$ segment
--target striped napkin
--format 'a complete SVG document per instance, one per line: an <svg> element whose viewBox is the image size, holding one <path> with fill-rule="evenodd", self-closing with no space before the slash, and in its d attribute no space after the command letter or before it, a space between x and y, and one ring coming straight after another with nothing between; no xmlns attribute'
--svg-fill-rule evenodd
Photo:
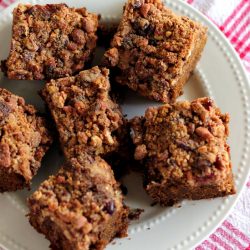
<svg viewBox="0 0 250 250"><path fill-rule="evenodd" d="M238 53L250 76L250 0L185 0L190 4L199 10L215 23L230 41ZM229 250L250 250L250 178L237 204L232 212L217 230L212 234L200 245L195 250L203 250L207 249L212 250L222 249ZM16 0L0 0L0 11L4 9Z"/></svg>
<svg viewBox="0 0 250 250"><path fill-rule="evenodd" d="M239 55L249 74L248 75L250 78L250 0L186 0L189 4L198 9L217 25L229 40L232 44ZM196 250L200 250L209 249L214 250L218 249L233 250L250 250L250 178L237 204L232 212L219 228L203 242L200 246L196 247Z"/></svg>

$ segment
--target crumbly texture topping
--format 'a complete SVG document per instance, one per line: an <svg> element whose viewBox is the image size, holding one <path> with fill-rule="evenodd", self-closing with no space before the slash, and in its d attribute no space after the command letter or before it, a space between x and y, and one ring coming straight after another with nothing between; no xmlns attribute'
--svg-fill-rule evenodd
<svg viewBox="0 0 250 250"><path fill-rule="evenodd" d="M123 198L110 166L105 161L98 157L94 158L88 156L75 159L71 159L71 162L65 165L56 176L52 176L42 184L38 190L29 198L30 216L36 221L38 228L48 221L52 221L55 225L51 232L47 232L49 239L55 232L56 227L60 232L60 239L65 239L52 242L58 249L103 249L104 246L99 242L103 240L100 236L101 232L106 230L105 226L112 217L120 213L124 219L123 224L127 227L127 219L128 210L123 204ZM111 230L120 230L115 227ZM125 226L120 226L121 230ZM115 232L113 236L120 232ZM67 244L64 242L71 242ZM96 247L101 245L102 247Z"/></svg>
<svg viewBox="0 0 250 250"><path fill-rule="evenodd" d="M111 100L109 96L110 85L108 78L109 71L105 68L99 69L97 66L92 69L80 72L77 76L53 80L47 84L42 92L43 97L47 103L54 119L59 133L61 142L66 156L70 158L83 153L87 153L99 155L104 155L110 152L118 150L119 144L119 129L124 123L123 117L118 105Z"/></svg>
<svg viewBox="0 0 250 250"><path fill-rule="evenodd" d="M38 5L26 5L20 4L14 9L13 16L13 22L11 48L9 56L3 68L6 68L8 78L13 79L53 79L71 75L83 69L91 54L96 45L97 38L96 34L98 23L98 16L89 12L84 8L77 9L71 8L64 4L49 4L44 6Z"/></svg>
<svg viewBox="0 0 250 250"><path fill-rule="evenodd" d="M158 108L150 108L146 110L145 117L137 117L132 120L132 133L133 141L136 146L134 157L144 163L147 169L147 184L153 183L166 184L176 183L188 185L191 187L221 183L232 175L230 156L230 149L226 141L229 131L228 132L229 114L222 114L211 99L207 98L200 98L191 102L185 101L176 103L172 105L165 105Z"/></svg>
<svg viewBox="0 0 250 250"><path fill-rule="evenodd" d="M118 83L125 85L143 95L155 100L166 102L173 101L172 91L178 84L178 78L183 72L184 65L189 63L189 59L193 50L201 39L206 40L206 29L199 24L186 17L177 16L172 11L168 9L158 0L129 0L125 6L123 16L117 31L111 43L111 48L105 53L104 60L104 64L110 67L116 67L118 71L116 79Z"/></svg>
<svg viewBox="0 0 250 250"><path fill-rule="evenodd" d="M42 158L52 142L52 138L48 130L48 126L44 118L39 116L33 105L26 105L23 98L15 95L4 89L0 89L0 165L1 173L6 172L10 174L14 173L23 177L26 184L29 184L32 178L36 173L41 164Z"/></svg>
<svg viewBox="0 0 250 250"><path fill-rule="evenodd" d="M133 153L134 155L134 149L135 147L132 141L130 134L130 125L127 119L124 119L123 122L122 126L118 129L116 133L118 140L119 144L117 148L113 151L104 155L103 159L108 162L114 172L116 180L121 180L121 178L128 174L129 174L130 171L137 171L139 167L139 166L138 162L134 159Z"/></svg>

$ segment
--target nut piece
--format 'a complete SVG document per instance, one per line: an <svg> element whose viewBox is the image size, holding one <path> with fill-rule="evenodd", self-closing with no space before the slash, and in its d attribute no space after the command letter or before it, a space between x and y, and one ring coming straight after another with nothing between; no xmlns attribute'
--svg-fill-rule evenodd
<svg viewBox="0 0 250 250"><path fill-rule="evenodd" d="M31 146L36 148L37 147L38 147L41 142L42 139L40 134L39 132L35 132L31 134L30 139L30 144Z"/></svg>
<svg viewBox="0 0 250 250"><path fill-rule="evenodd" d="M63 108L64 106L64 104L67 98L67 94L66 93L62 91L63 92L58 93L54 93L52 96L52 101L54 105L58 108Z"/></svg>
<svg viewBox="0 0 250 250"><path fill-rule="evenodd" d="M213 135L211 134L207 128L203 127L199 127L195 129L196 134L203 138L203 139L207 140L211 140L213 139Z"/></svg>
<svg viewBox="0 0 250 250"><path fill-rule="evenodd" d="M146 17L151 7L150 4L143 4L140 9L140 12L143 17Z"/></svg>
<svg viewBox="0 0 250 250"><path fill-rule="evenodd" d="M27 49L31 51L36 51L40 48L38 46L32 38L32 36L25 38L24 43Z"/></svg>
<svg viewBox="0 0 250 250"><path fill-rule="evenodd" d="M71 34L73 41L77 43L77 44L84 45L86 42L85 35L83 31L79 29L74 29Z"/></svg>
<svg viewBox="0 0 250 250"><path fill-rule="evenodd" d="M146 157L147 153L146 145L142 144L142 145L137 146L135 150L134 157L136 160L141 160Z"/></svg>
<svg viewBox="0 0 250 250"><path fill-rule="evenodd" d="M101 138L95 135L91 137L91 145L95 147L100 147L102 144L102 142Z"/></svg>
<svg viewBox="0 0 250 250"><path fill-rule="evenodd" d="M172 34L172 32L170 31L166 31L165 35L166 37L170 37Z"/></svg>
<svg viewBox="0 0 250 250"><path fill-rule="evenodd" d="M72 42L69 42L67 46L68 49L73 51L77 50L78 47L76 43Z"/></svg>
<svg viewBox="0 0 250 250"><path fill-rule="evenodd" d="M107 57L108 63L109 65L113 67L117 65L119 61L119 56L118 49L116 48L111 48L113 49L109 49L105 54L106 59Z"/></svg>
<svg viewBox="0 0 250 250"><path fill-rule="evenodd" d="M95 31L95 24L93 20L89 19L88 20L87 18L83 20L83 26L87 33L90 33Z"/></svg>
<svg viewBox="0 0 250 250"><path fill-rule="evenodd" d="M8 144L0 144L0 166L3 167L1 166L5 167L9 167L11 163L10 153L9 146Z"/></svg>

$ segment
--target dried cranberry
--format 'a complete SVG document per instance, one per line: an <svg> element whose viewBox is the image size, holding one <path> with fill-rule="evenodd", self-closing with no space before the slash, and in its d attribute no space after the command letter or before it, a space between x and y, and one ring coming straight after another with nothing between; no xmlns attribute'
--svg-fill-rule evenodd
<svg viewBox="0 0 250 250"><path fill-rule="evenodd" d="M222 170L223 168L223 162L221 158L221 156L217 156L216 159L215 163L214 164L217 169Z"/></svg>
<svg viewBox="0 0 250 250"><path fill-rule="evenodd" d="M214 178L214 174L212 172L211 174L206 176L196 178L198 179L196 180L202 184L205 184L210 181Z"/></svg>
<svg viewBox="0 0 250 250"><path fill-rule="evenodd" d="M104 212L105 210L108 214L112 215L115 211L115 206L114 201L110 201L106 203L103 209L104 209Z"/></svg>
<svg viewBox="0 0 250 250"><path fill-rule="evenodd" d="M189 145L185 142L180 140L176 140L176 142L177 146L187 151L192 151L195 149L193 147Z"/></svg>
<svg viewBox="0 0 250 250"><path fill-rule="evenodd" d="M28 9L24 12L24 14L31 15L32 15L34 11L34 7L32 7Z"/></svg>
<svg viewBox="0 0 250 250"><path fill-rule="evenodd" d="M204 170L205 168L213 166L212 165L212 164L209 160L199 157L198 157L195 162L194 165L194 167L200 170Z"/></svg>
<svg viewBox="0 0 250 250"><path fill-rule="evenodd" d="M213 106L213 101L211 99L207 99L207 101L201 104L205 107L203 108L207 109L208 111L211 109L209 108Z"/></svg>

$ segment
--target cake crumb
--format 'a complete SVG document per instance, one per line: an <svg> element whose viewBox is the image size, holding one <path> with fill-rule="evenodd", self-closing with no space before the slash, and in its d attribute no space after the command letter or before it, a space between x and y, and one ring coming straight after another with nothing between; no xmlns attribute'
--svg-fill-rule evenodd
<svg viewBox="0 0 250 250"><path fill-rule="evenodd" d="M134 209L131 209L131 210L128 217L130 221L134 220L138 220L143 212L146 210L143 209L138 208Z"/></svg>

